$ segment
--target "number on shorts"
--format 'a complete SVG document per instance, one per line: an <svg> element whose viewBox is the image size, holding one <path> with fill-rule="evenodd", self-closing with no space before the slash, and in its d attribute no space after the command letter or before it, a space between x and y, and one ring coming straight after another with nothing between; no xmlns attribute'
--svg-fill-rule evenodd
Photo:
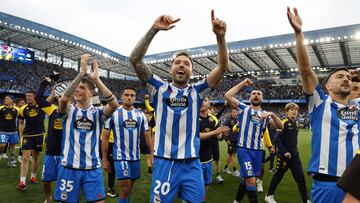
<svg viewBox="0 0 360 203"><path fill-rule="evenodd" d="M67 192L71 192L73 189L73 185L72 185L74 181L68 180L68 181L64 179L61 179L61 185L60 190L63 191L65 190Z"/></svg>
<svg viewBox="0 0 360 203"><path fill-rule="evenodd" d="M161 181L157 180L155 181L156 185L154 189L154 193L156 194L160 194L159 189L160 187L161 195L165 195L164 196L168 194L170 190L170 183L168 182L164 182L162 185Z"/></svg>
<svg viewBox="0 0 360 203"><path fill-rule="evenodd" d="M244 162L245 166L246 171L247 170L251 170L252 168L251 162Z"/></svg>

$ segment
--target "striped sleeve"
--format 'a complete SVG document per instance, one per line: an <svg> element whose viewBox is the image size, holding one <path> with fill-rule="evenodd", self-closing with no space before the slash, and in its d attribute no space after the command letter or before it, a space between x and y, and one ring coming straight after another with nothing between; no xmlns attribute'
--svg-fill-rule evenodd
<svg viewBox="0 0 360 203"><path fill-rule="evenodd" d="M315 89L312 95L306 95L305 97L308 104L308 107L309 113L313 112L322 102L326 100L327 96L322 88L320 84L318 84Z"/></svg>
<svg viewBox="0 0 360 203"><path fill-rule="evenodd" d="M160 87L166 83L157 76L158 75L153 74L149 80L147 84L147 89L151 96L154 96L157 92Z"/></svg>

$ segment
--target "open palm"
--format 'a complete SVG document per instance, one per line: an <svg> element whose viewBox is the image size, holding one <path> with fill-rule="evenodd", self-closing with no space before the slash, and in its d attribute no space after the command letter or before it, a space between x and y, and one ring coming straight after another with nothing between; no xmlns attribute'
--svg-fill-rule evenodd
<svg viewBox="0 0 360 203"><path fill-rule="evenodd" d="M153 25L156 29L161 30L169 30L175 27L175 25L174 24L180 20L180 18L173 20L174 19L170 16L166 15L161 15L163 16L158 17L155 21Z"/></svg>
<svg viewBox="0 0 360 203"><path fill-rule="evenodd" d="M302 31L302 21L299 15L298 16L298 12L296 8L293 9L293 13L294 12L293 14L288 6L287 9L287 13L288 19L295 32L299 33L300 32Z"/></svg>

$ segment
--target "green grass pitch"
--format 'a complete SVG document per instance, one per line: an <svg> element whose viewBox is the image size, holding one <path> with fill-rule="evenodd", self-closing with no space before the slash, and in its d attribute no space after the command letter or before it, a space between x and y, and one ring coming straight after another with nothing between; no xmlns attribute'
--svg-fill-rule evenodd
<svg viewBox="0 0 360 203"><path fill-rule="evenodd" d="M27 180L27 191L23 192L15 189L19 179L19 163L17 168L9 168L6 166L7 160L2 159L0 162L0 188L1 194L0 202L13 203L38 203L44 201L44 197L41 184L35 185L31 185ZM210 187L206 197L206 202L221 203L233 203L240 180L240 178L225 174L221 174L225 181L223 184L217 184L214 182ZM131 196L131 202L137 203L148 202L150 201L151 176L146 175L147 168L145 160L145 157L142 157L141 166L141 178L135 182L135 186ZM275 199L279 202L286 202L290 203L297 202L301 202L300 194L299 194L297 186L289 170L279 185L275 194ZM310 157L311 133L309 130L300 130L299 134L298 145L304 169L306 171ZM266 171L263 181L264 189L264 193L258 193L259 202L264 202L264 197L268 189L272 174L267 171L269 167L267 162ZM221 142L220 145L221 167L223 168L227 155L227 148L225 142ZM307 189L310 193L311 179L307 174L306 176ZM37 178L40 179L41 175L42 165L39 165ZM107 198L105 202L117 202L116 198L113 199ZM105 186L107 186L107 176L105 171L104 174ZM242 202L248 202L246 195ZM215 170L212 178L215 180ZM82 196L80 202L85 202ZM173 202L180 202L182 201L176 200Z"/></svg>

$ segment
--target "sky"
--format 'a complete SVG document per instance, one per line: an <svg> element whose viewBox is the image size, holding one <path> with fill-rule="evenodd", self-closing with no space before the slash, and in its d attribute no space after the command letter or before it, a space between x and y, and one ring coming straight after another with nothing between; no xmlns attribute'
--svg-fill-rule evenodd
<svg viewBox="0 0 360 203"><path fill-rule="evenodd" d="M304 31L360 23L360 0L250 0L145 0L34 0L13 0L9 1L0 0L1 7L0 11L52 27L85 39L103 46L123 55L128 56L133 48L150 27L158 16L165 14L181 19L172 30L159 32L155 37L150 46L147 54L151 54L208 45L217 43L211 28L210 13L211 9L215 9L215 16L227 22L227 29L226 38L227 42L291 33L292 29L287 21L286 12L286 6L297 7L302 18Z"/></svg>

